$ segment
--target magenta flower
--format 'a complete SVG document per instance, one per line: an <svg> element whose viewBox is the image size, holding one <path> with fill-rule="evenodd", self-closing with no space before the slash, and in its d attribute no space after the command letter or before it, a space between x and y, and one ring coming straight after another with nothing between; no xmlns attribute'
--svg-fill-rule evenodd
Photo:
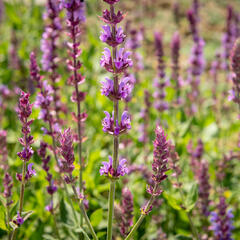
<svg viewBox="0 0 240 240"><path fill-rule="evenodd" d="M116 15L116 13L112 13L112 15L108 9L107 9L103 11L102 17L100 17L101 20L106 23L111 25L115 25L119 23L123 20L124 16L122 12L120 11L118 11Z"/></svg>
<svg viewBox="0 0 240 240"><path fill-rule="evenodd" d="M113 37L110 26L108 25L104 25L103 27L102 25L103 31L101 32L100 39L102 42L106 42L109 45L113 47L115 47L123 42L126 36L123 32L122 28L120 27L117 29L115 37Z"/></svg>
<svg viewBox="0 0 240 240"><path fill-rule="evenodd" d="M119 162L119 166L118 164L117 170L114 170L112 164L112 158L113 157L109 156L109 162L102 162L103 165L100 169L100 175L105 175L109 177L114 177L125 176L123 175L128 174L128 169L126 165L127 160L125 159L121 159Z"/></svg>
<svg viewBox="0 0 240 240"><path fill-rule="evenodd" d="M133 88L133 84L131 83L131 79L128 77L123 77L120 81L117 94L115 94L114 89L114 82L112 79L106 78L104 79L107 81L102 81L101 84L102 84L101 93L111 99L127 99L128 97L131 93Z"/></svg>
<svg viewBox="0 0 240 240"><path fill-rule="evenodd" d="M115 67L119 70L117 71L121 72L125 69L132 66L133 65L132 60L128 57L132 54L128 51L125 51L124 53L124 48L120 48L117 52L116 55L116 59L114 59Z"/></svg>
<svg viewBox="0 0 240 240"><path fill-rule="evenodd" d="M103 131L106 132L114 132L114 115L112 118L111 115L106 111L104 111L104 112L106 116L102 121Z"/></svg>
<svg viewBox="0 0 240 240"><path fill-rule="evenodd" d="M111 5L112 5L120 1L121 0L102 0L105 2Z"/></svg>
<svg viewBox="0 0 240 240"><path fill-rule="evenodd" d="M114 84L113 80L106 77L105 80L107 81L101 81L100 83L102 84L101 91L102 95L108 96L113 94L114 88Z"/></svg>
<svg viewBox="0 0 240 240"><path fill-rule="evenodd" d="M21 217L19 211L17 214L16 222L18 225L22 225L24 223L24 219Z"/></svg>
<svg viewBox="0 0 240 240"><path fill-rule="evenodd" d="M107 115L106 116L102 121L103 131L106 132L107 132L112 135L117 135L121 134L127 130L131 129L131 120L129 115L127 111L124 111L122 115L121 120L120 127L117 122L115 128L114 125L114 116L110 117L112 116L106 111L103 112Z"/></svg>

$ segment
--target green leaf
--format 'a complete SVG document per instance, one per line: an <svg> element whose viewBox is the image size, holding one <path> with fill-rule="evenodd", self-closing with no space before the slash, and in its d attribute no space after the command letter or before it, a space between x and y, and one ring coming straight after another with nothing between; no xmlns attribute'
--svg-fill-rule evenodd
<svg viewBox="0 0 240 240"><path fill-rule="evenodd" d="M175 239L178 240L192 240L192 238L188 236L182 235L177 235Z"/></svg>
<svg viewBox="0 0 240 240"><path fill-rule="evenodd" d="M32 215L34 211L29 211L25 212L22 212L23 220L25 221Z"/></svg>
<svg viewBox="0 0 240 240"><path fill-rule="evenodd" d="M5 208L6 205L6 198L4 198L1 194L0 197L0 201Z"/></svg>
<svg viewBox="0 0 240 240"><path fill-rule="evenodd" d="M66 222L67 220L67 212L65 204L63 197L60 202L60 215L63 222Z"/></svg>
<svg viewBox="0 0 240 240"><path fill-rule="evenodd" d="M199 184L195 183L193 184L192 184L191 188L187 195L186 202L186 210L187 212L191 211L194 207L197 201L198 197L198 185Z"/></svg>
<svg viewBox="0 0 240 240"><path fill-rule="evenodd" d="M167 201L170 206L176 210L181 211L179 210L183 210L182 209L180 201L171 195L170 195L165 192L163 192L163 196Z"/></svg>
<svg viewBox="0 0 240 240"><path fill-rule="evenodd" d="M0 228L3 230L8 231L5 220L5 207L4 206L0 206Z"/></svg>
<svg viewBox="0 0 240 240"><path fill-rule="evenodd" d="M93 226L94 227L98 226L100 223L103 217L103 211L102 209L98 209L92 213L90 217L91 222Z"/></svg>
<svg viewBox="0 0 240 240"><path fill-rule="evenodd" d="M180 125L179 136L181 138L185 137L185 136L188 132L190 128L193 121L193 118L190 118L188 121Z"/></svg>

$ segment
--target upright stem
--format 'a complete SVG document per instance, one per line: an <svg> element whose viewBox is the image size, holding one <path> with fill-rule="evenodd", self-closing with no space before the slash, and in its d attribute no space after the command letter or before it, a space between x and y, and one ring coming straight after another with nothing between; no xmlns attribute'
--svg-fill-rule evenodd
<svg viewBox="0 0 240 240"><path fill-rule="evenodd" d="M60 165L59 164L57 155L56 150L56 143L55 139L53 135L53 130L51 120L49 120L49 127L51 134L52 139L53 151L55 160L59 169L60 169ZM68 191L67 186L65 182L66 181L63 181L64 185L64 189L69 200L72 210L74 217L74 219L76 223L78 222L77 219L76 213L74 208L73 205L71 198ZM49 113L48 115L50 116ZM60 177L61 179L61 174Z"/></svg>
<svg viewBox="0 0 240 240"><path fill-rule="evenodd" d="M25 182L26 166L26 161L24 161L22 169L22 177L21 186L20 195L19 210L19 215L21 216L22 211L23 207L24 193L25 186ZM13 231L12 235L11 240L14 240L16 237L17 232L17 228L16 227Z"/></svg>
<svg viewBox="0 0 240 240"><path fill-rule="evenodd" d="M56 235L59 240L61 240L59 233L58 228L56 217L55 212L53 207L52 214L54 223L54 227ZM53 194L51 194L51 198L52 208L53 206Z"/></svg>
<svg viewBox="0 0 240 240"><path fill-rule="evenodd" d="M149 210L155 199L155 197L156 196L152 195L147 204L145 208L142 212L141 215L138 220L133 227L130 232L125 239L126 240L128 240L132 238L134 234L141 224L147 214L147 213ZM156 191L157 187L158 187L156 183L153 191Z"/></svg>
<svg viewBox="0 0 240 240"><path fill-rule="evenodd" d="M79 199L76 188L74 184L71 184L74 194L76 199L78 199L79 209L80 207L81 214L85 220L88 227L91 233L94 240L98 240L98 238L89 219L86 212L83 202L81 199Z"/></svg>
<svg viewBox="0 0 240 240"><path fill-rule="evenodd" d="M107 240L112 240L112 229L114 213L114 209L115 191L115 181L112 181L110 184L108 208L108 221L107 236ZM114 140L113 159L113 169L116 170L118 166L118 155L119 143L119 139L118 135L114 135ZM113 104L114 110L113 108L114 122L115 127L117 126L119 117L118 100L116 99ZM118 94L118 75L114 73L114 92ZM113 47L112 51L112 55L113 61L116 57L117 48ZM114 38L116 33L116 28L114 24L112 27L112 32ZM112 17L114 14L114 6L110 4L110 9ZM114 60L113 62L113 69L115 70Z"/></svg>
<svg viewBox="0 0 240 240"><path fill-rule="evenodd" d="M81 194L83 191L83 170L82 151L82 140L81 117L81 106L79 96L78 82L77 67L77 60L76 58L78 51L76 44L76 28L73 24L71 27L71 31L73 43L73 56L74 76L74 84L77 101L77 122L78 142L78 153L80 169L79 170L79 188ZM80 225L83 226L83 219L81 214L80 219ZM74 14L72 14L72 18L71 21L74 22Z"/></svg>
<svg viewBox="0 0 240 240"><path fill-rule="evenodd" d="M8 198L7 200L7 226L9 227L10 218L9 205ZM8 233L8 240L12 239L11 238L11 235L9 231Z"/></svg>

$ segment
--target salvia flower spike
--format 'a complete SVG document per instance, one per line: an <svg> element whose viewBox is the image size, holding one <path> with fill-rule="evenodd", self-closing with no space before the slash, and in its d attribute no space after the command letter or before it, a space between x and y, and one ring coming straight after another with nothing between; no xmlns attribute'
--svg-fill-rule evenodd
<svg viewBox="0 0 240 240"><path fill-rule="evenodd" d="M100 18L103 22L107 24L102 27L103 30L100 36L100 40L109 45L112 48L104 48L103 54L100 60L100 65L113 75L113 79L107 78L101 82L102 86L101 90L102 94L108 97L113 103L114 107L112 115L106 111L104 112L106 116L102 121L103 131L113 135L114 141L114 146L113 157L109 156L109 162L103 162L103 165L100 169L100 174L108 177L111 181L110 185L109 198L107 240L112 240L112 229L114 210L115 186L115 181L121 176L129 172L128 171L125 158L119 161L118 153L119 149L119 135L124 133L131 128L131 121L127 110L122 113L121 119L119 119L119 101L128 99L131 93L133 86L131 83L130 78L125 76L120 79L120 74L125 73L130 66L134 65L130 57L131 53L123 47L119 48L119 45L123 43L126 37L122 28L116 25L123 20L124 16L123 13L119 11L115 14L115 3L119 2L119 0L105 0L103 1L109 4L110 10L104 10L103 14Z"/></svg>

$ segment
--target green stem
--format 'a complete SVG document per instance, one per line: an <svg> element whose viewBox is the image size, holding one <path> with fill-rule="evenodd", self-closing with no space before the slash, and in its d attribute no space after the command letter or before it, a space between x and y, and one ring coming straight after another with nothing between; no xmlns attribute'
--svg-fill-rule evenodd
<svg viewBox="0 0 240 240"><path fill-rule="evenodd" d="M79 209L80 207L81 214L85 220L88 227L91 233L94 240L98 240L98 238L89 219L87 214L82 200L80 198L79 200L78 194L76 188L74 184L71 184L74 194L76 199L78 199Z"/></svg>
<svg viewBox="0 0 240 240"><path fill-rule="evenodd" d="M26 161L24 161L22 169L22 178L21 185L20 196L19 211L19 212L20 217L22 212L23 206L24 194L25 186L25 182L26 166ZM12 235L11 240L14 240L16 237L17 232L17 228L16 227L13 231Z"/></svg>
<svg viewBox="0 0 240 240"><path fill-rule="evenodd" d="M130 232L125 239L126 240L128 240L132 238L134 234L141 224L147 214L155 199L155 197L156 196L152 195L147 204L144 210L142 210L142 213L138 220L133 227ZM153 192L155 192L156 191L158 186L156 185L158 184L155 184Z"/></svg>
<svg viewBox="0 0 240 240"><path fill-rule="evenodd" d="M115 191L115 181L114 181L110 183L109 199L108 208L108 221L107 236L107 240L111 240L112 238L112 228L114 212L114 207Z"/></svg>

